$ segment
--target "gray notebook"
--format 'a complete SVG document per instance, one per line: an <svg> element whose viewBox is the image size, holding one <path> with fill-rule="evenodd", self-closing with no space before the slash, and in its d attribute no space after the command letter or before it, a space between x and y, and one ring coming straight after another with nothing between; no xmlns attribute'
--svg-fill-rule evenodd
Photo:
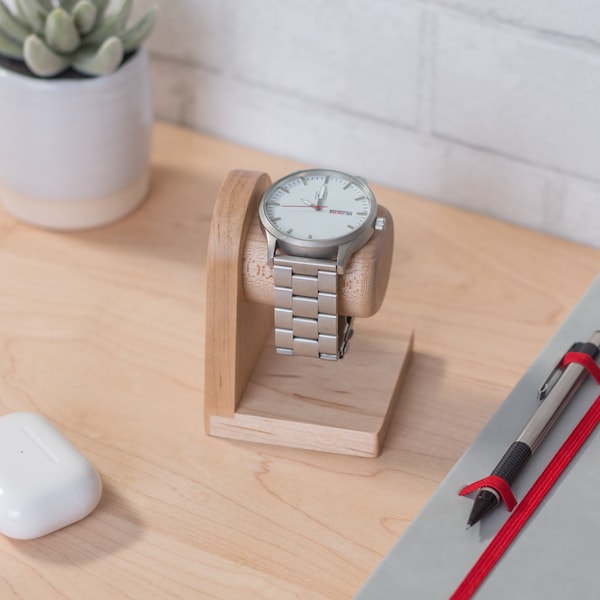
<svg viewBox="0 0 600 600"><path fill-rule="evenodd" d="M417 517L356 595L355 600L448 599L510 514L501 506L470 529L465 528L472 503L471 499L457 496L463 486L488 475L537 407L537 390L558 359L577 341L586 341L595 330L600 329L600 277L598 277L527 371L489 422L447 476ZM592 434L480 588L475 597L483 600L593 598L600 598L600 425ZM521 500L600 392L600 386L589 376L512 486L516 499Z"/></svg>

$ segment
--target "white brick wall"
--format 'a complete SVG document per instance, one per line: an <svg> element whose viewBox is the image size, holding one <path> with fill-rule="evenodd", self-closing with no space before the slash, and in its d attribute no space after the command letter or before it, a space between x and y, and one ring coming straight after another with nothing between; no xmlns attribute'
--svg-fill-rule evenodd
<svg viewBox="0 0 600 600"><path fill-rule="evenodd" d="M439 20L436 60L436 103L434 109L434 132L441 137L508 156L527 163L590 178L600 175L597 153L575 150L597 148L600 125L600 52L560 47L551 41L524 36L513 29L482 27L479 21L443 16Z"/></svg>
<svg viewBox="0 0 600 600"><path fill-rule="evenodd" d="M156 112L161 118L314 165L332 166L361 174L375 181L600 247L600 2L593 0L520 0L159 0L159 24L150 41ZM137 12L157 0L138 0Z"/></svg>

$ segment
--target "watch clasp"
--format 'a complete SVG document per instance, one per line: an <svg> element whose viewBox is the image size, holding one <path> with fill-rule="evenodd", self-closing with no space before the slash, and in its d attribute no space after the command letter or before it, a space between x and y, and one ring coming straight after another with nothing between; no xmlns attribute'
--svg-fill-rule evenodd
<svg viewBox="0 0 600 600"><path fill-rule="evenodd" d="M349 316L342 316L340 317L343 321L342 326L341 337L339 347L339 359L343 358L348 349L348 345L350 340L354 333L353 326L353 322L354 318Z"/></svg>

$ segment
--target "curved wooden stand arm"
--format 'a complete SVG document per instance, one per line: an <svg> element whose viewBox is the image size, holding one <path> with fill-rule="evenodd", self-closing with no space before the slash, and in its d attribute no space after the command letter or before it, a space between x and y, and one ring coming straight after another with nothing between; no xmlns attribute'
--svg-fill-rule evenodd
<svg viewBox="0 0 600 600"><path fill-rule="evenodd" d="M208 434L222 437L364 456L378 456L411 351L412 331L391 341L357 330L344 360L330 361L277 355L272 342L273 322L273 292L272 269L266 265L266 244L257 219L258 202L272 181L266 173L237 170L229 173L219 192L210 229L207 259L206 343L205 352L205 427ZM387 210L381 207L381 215L389 218L384 232L376 232L367 245L351 258L338 295L342 314L364 317L373 315L382 304L390 274L393 245L393 222Z"/></svg>

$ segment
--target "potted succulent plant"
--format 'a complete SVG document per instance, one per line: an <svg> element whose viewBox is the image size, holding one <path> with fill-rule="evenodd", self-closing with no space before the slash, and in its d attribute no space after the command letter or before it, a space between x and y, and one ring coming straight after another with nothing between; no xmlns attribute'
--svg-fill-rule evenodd
<svg viewBox="0 0 600 600"><path fill-rule="evenodd" d="M119 0L109 7L109 0L11 0L0 0L0 201L6 210L16 217L39 226L67 230L95 227L117 220L135 209L145 199L149 184L149 154L153 120L148 59L142 43L155 25L156 9L149 10L133 27L127 28L133 0Z"/></svg>

